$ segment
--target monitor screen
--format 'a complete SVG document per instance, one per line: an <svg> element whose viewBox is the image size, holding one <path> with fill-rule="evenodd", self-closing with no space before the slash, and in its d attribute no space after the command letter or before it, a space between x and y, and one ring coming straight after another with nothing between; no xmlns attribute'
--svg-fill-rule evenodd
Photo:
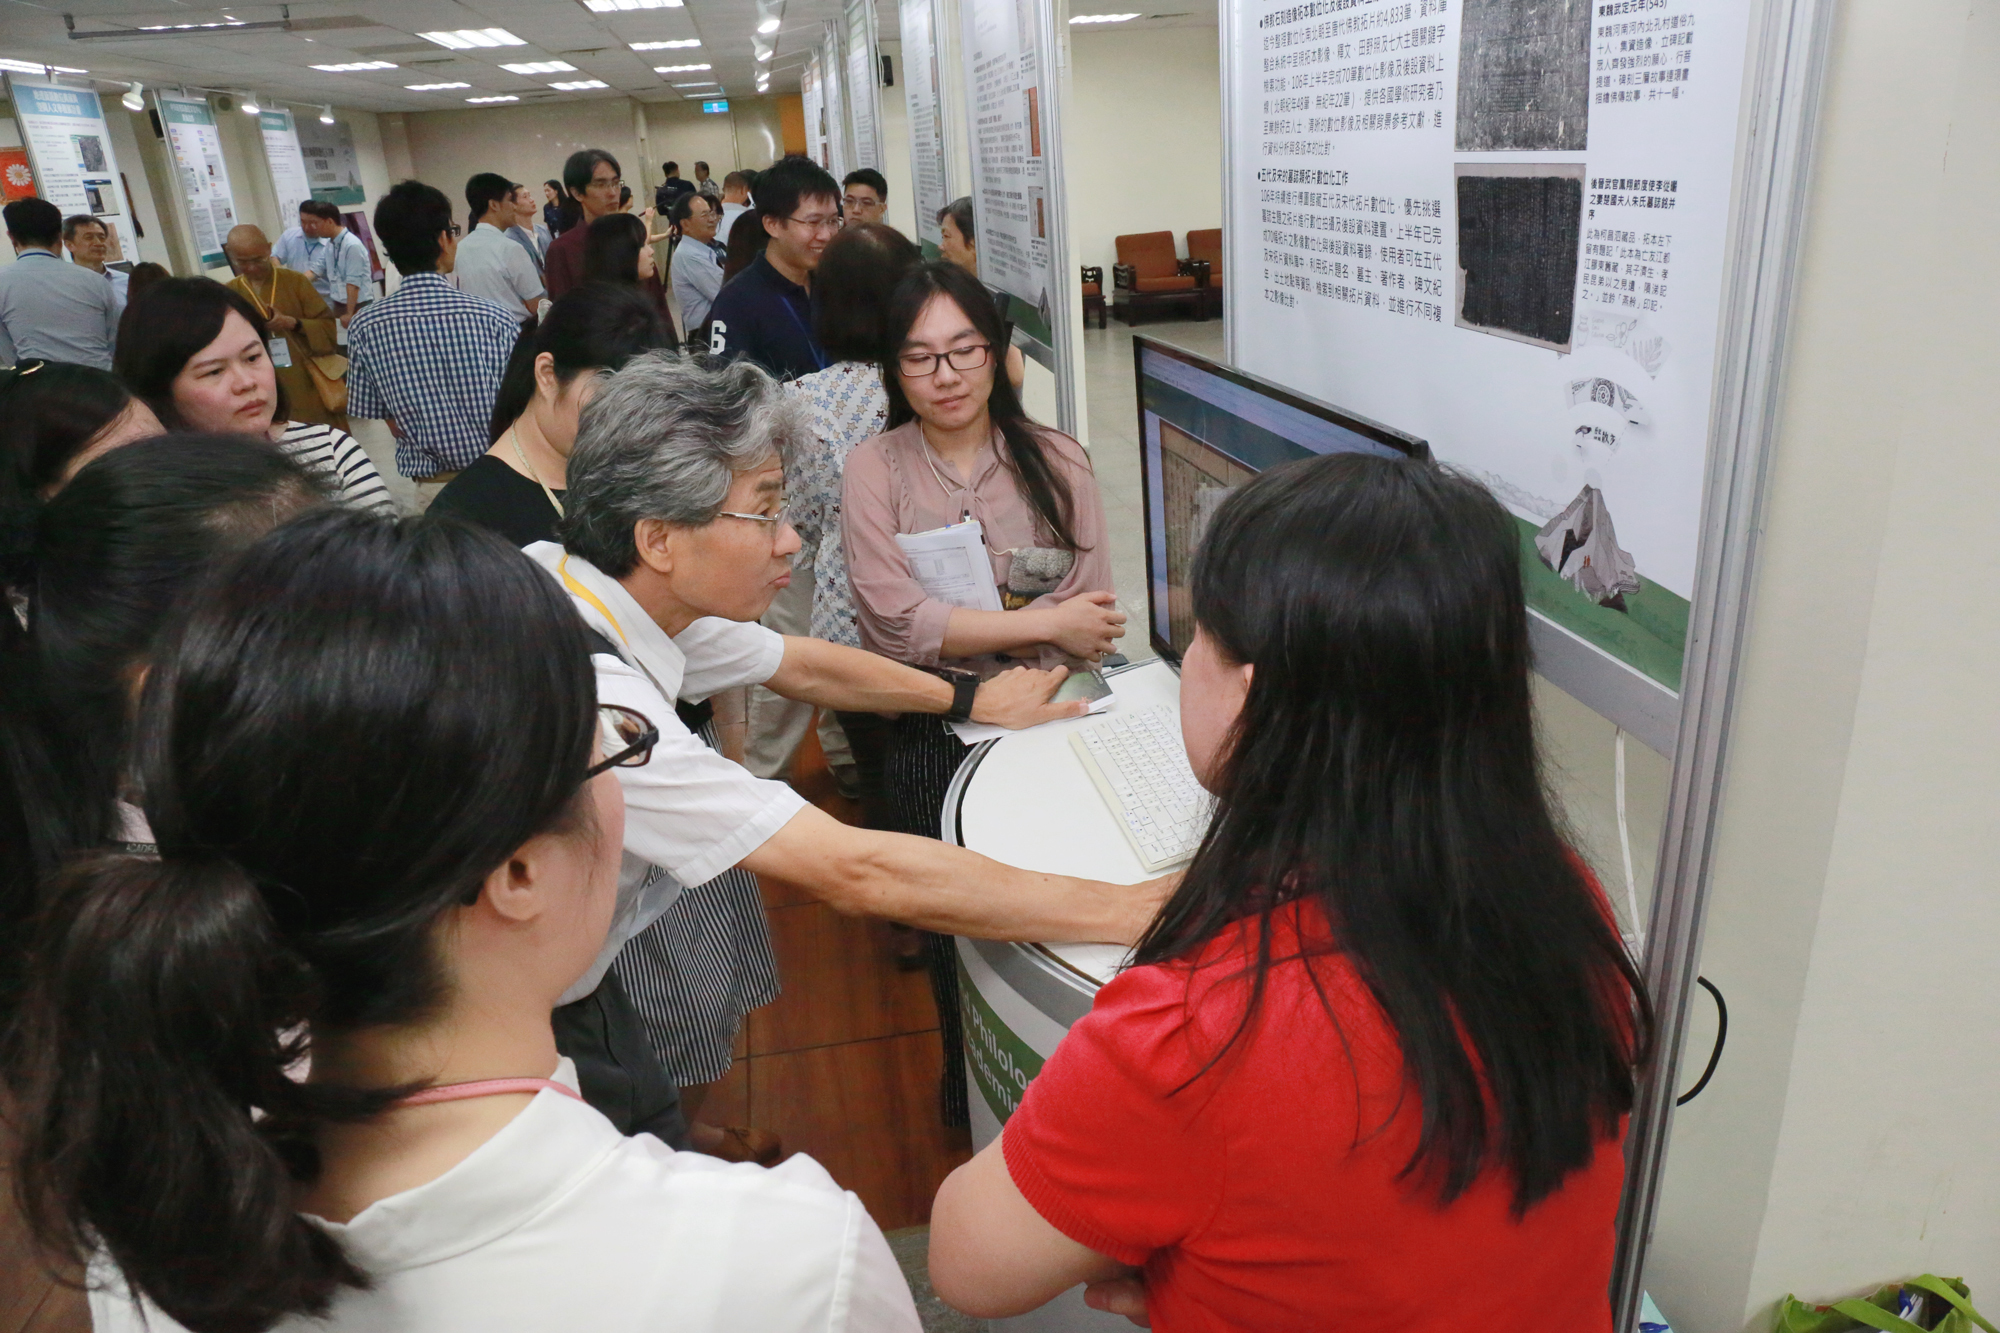
<svg viewBox="0 0 2000 1333"><path fill-rule="evenodd" d="M1151 643L1161 656L1177 662L1194 637L1189 581L1195 551L1208 521L1225 496L1260 471L1294 459L1339 452L1428 457L1424 441L1294 393L1171 345L1136 336L1134 341L1144 497Z"/></svg>

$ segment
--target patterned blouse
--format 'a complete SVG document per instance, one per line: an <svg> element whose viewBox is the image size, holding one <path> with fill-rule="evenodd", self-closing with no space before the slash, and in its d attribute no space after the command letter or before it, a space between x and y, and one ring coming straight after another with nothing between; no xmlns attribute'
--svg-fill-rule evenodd
<svg viewBox="0 0 2000 1333"><path fill-rule="evenodd" d="M861 644L842 545L840 508L845 460L856 445L884 431L889 403L876 364L850 360L785 383L784 389L805 399L813 414L814 440L801 457L795 459L787 490L792 522L804 542L793 567L801 576L810 571L814 581L810 631L813 638L860 648Z"/></svg>

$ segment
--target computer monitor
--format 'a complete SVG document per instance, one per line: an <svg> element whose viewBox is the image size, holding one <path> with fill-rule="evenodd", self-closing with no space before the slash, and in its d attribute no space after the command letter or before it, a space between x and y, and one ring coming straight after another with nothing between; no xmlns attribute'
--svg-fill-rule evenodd
<svg viewBox="0 0 2000 1333"><path fill-rule="evenodd" d="M1161 657L1177 663L1192 641L1194 628L1189 582L1195 552L1208 521L1225 495L1261 471L1295 459L1340 452L1429 457L1425 441L1290 391L1182 349L1144 337L1133 338L1142 463L1151 644Z"/></svg>

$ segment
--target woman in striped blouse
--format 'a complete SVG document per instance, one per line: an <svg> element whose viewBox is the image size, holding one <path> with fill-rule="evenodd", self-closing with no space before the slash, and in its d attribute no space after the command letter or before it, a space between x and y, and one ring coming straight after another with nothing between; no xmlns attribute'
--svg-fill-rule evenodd
<svg viewBox="0 0 2000 1333"><path fill-rule="evenodd" d="M340 503L392 513L395 505L375 465L351 435L333 426L291 421L272 357L289 354L284 338L273 338L258 311L238 293L206 278L172 278L156 284L133 302L134 317L122 329L113 368L169 429L240 433L269 438L291 457L326 479Z"/></svg>

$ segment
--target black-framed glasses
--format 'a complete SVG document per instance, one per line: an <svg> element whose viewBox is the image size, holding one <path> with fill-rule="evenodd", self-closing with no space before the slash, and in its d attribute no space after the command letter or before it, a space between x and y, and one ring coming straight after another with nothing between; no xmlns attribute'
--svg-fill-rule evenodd
<svg viewBox="0 0 2000 1333"><path fill-rule="evenodd" d="M928 377L936 373L941 362L948 362L953 369L966 372L989 364L992 348L987 344L974 344L955 348L943 353L910 351L898 353L898 366L903 375L914 378Z"/></svg>
<svg viewBox="0 0 2000 1333"><path fill-rule="evenodd" d="M599 713L606 757L586 770L585 777L587 781L615 767L638 767L646 764L660 738L658 727L636 710L616 705L600 705Z"/></svg>

